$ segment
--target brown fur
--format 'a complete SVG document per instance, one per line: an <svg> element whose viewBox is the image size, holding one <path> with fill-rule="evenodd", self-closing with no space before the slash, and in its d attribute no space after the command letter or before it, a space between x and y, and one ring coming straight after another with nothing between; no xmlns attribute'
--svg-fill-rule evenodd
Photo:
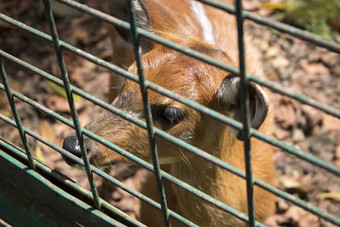
<svg viewBox="0 0 340 227"><path fill-rule="evenodd" d="M213 46L202 41L201 29L190 9L190 1L178 0L145 0L144 3L148 9L152 29L155 33L180 44L197 50L226 63L237 66L237 31L234 17L211 7L205 6L205 10L212 23L216 44ZM218 111L223 111L216 94L223 80L229 73L160 45L153 45L152 49L142 57L146 79L165 88ZM162 168L182 180L217 199L242 212L247 214L247 200L245 180L204 160L165 140L157 137L156 140L159 153L160 161L166 163ZM172 127L168 127L158 121L154 122L155 126L175 136L181 136L183 132L188 132L194 136L187 141L195 146L244 171L244 161L243 142L235 138L230 131L230 127L199 113L182 104L149 90L148 93L151 106L174 106L183 110L186 115L185 119ZM165 189L169 207L195 223L204 226L246 226L243 222L186 191L167 182L163 182ZM109 112L104 112L100 117L86 127L100 136L151 163L147 132L139 127ZM256 139L251 139L253 173L255 177L272 184L274 179L272 157L272 148L267 144ZM134 82L127 80L119 94L119 89L111 92L111 100L117 96L112 105L122 109L131 114L143 119L143 106L139 86ZM87 141L91 162L99 167L114 163L130 163L130 161L111 150L93 141ZM117 64L133 65L128 70L132 73L137 74L136 64L132 64L133 54L131 47L113 30L112 35L114 51L112 61ZM275 196L255 186L254 193L257 220L262 221L273 212ZM150 226L161 226L163 222L159 211L143 203L140 212L140 218L142 222ZM255 74L261 74L261 66L247 36L246 40L247 54L247 70ZM146 177L142 192L152 199L159 201L156 189L154 176L150 174ZM270 114L259 129L262 133L271 134L271 118ZM128 48L124 50L118 48L122 43ZM110 85L115 86L117 82L115 76ZM172 220L172 226L181 226L176 221ZM118 86L122 85L122 81L118 81Z"/></svg>

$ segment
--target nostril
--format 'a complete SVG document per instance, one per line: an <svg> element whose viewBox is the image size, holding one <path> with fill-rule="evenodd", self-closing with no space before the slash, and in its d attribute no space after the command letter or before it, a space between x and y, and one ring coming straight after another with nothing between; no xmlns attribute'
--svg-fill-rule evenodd
<svg viewBox="0 0 340 227"><path fill-rule="evenodd" d="M65 138L63 144L63 148L78 157L82 157L82 155L80 147L79 142L76 136L69 136Z"/></svg>

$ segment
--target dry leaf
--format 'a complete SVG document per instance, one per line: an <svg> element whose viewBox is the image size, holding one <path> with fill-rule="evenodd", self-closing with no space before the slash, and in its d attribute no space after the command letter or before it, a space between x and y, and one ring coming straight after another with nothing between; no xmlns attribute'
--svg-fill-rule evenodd
<svg viewBox="0 0 340 227"><path fill-rule="evenodd" d="M320 63L309 63L307 59L302 59L300 62L301 67L309 74L316 74L327 75L331 72L329 70L324 64Z"/></svg>
<svg viewBox="0 0 340 227"><path fill-rule="evenodd" d="M291 206L287 212L285 214L286 218L290 218L291 219L298 224L296 225L288 225L291 226L310 227L319 227L320 225L319 220L317 216L310 213L299 207L295 206Z"/></svg>
<svg viewBox="0 0 340 227"><path fill-rule="evenodd" d="M292 6L291 4L283 3L277 3L269 2L267 3L263 3L261 7L263 9L281 10L286 10L291 8Z"/></svg>
<svg viewBox="0 0 340 227"><path fill-rule="evenodd" d="M53 129L52 128L48 121L44 120L42 122L41 120L39 127L40 135L44 138L50 141L52 141L52 140L54 137Z"/></svg>
<svg viewBox="0 0 340 227"><path fill-rule="evenodd" d="M331 130L340 131L340 119L337 118L327 114L323 114L323 127L328 129Z"/></svg>
<svg viewBox="0 0 340 227"><path fill-rule="evenodd" d="M339 202L340 204L340 192L331 192L327 193L322 193L318 194L317 198L318 197L319 198L326 199L330 199L336 202Z"/></svg>
<svg viewBox="0 0 340 227"><path fill-rule="evenodd" d="M11 111L10 111L6 109L0 109L0 113L6 116L7 117L11 117Z"/></svg>
<svg viewBox="0 0 340 227"><path fill-rule="evenodd" d="M49 80L48 84L50 88L54 91L60 96L65 97L63 98L67 99L67 96L65 91L64 88L50 81ZM78 96L80 95L73 94L73 98L75 102L82 100L82 97Z"/></svg>
<svg viewBox="0 0 340 227"><path fill-rule="evenodd" d="M295 188L300 187L301 184L297 181L291 178L292 177L285 176L281 176L279 179L279 183L286 188Z"/></svg>
<svg viewBox="0 0 340 227"><path fill-rule="evenodd" d="M36 158L43 162L45 162L45 160L43 156L41 148L39 144L37 144L34 151L34 154Z"/></svg>
<svg viewBox="0 0 340 227"><path fill-rule="evenodd" d="M306 194L310 189L308 186L303 184L296 180L291 177L287 176L280 176L278 180L281 185L286 189L290 191L295 192L301 194Z"/></svg>

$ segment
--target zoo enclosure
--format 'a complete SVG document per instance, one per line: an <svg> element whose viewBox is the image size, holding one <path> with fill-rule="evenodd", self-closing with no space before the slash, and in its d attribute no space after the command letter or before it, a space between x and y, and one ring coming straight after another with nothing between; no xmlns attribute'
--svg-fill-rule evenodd
<svg viewBox="0 0 340 227"><path fill-rule="evenodd" d="M3 162L2 166L8 175L15 177L14 170L11 174L5 166L11 166L25 171L16 174L29 175L37 179L43 184L48 186L46 191L52 190L65 197L65 203L69 203L69 193L61 189L57 189L51 186L48 180L53 179L77 192L82 199L75 204L77 208L87 210L93 208L90 212L96 219L109 224L118 225L122 224L131 225L140 225L142 224L122 213L99 197L93 177L93 172L147 203L162 211L165 225L169 226L169 216L187 225L197 225L168 209L162 182L162 178L167 180L246 222L251 226L264 226L254 219L253 186L256 185L273 193L335 224L340 225L340 219L329 214L303 201L252 176L250 149L250 138L255 137L315 165L325 169L338 176L340 175L340 168L336 166L265 135L251 128L247 117L240 123L217 112L183 97L145 80L138 50L140 36L144 37L225 70L240 76L242 81L241 92L242 106L246 117L249 112L248 106L249 100L246 87L249 81L255 82L276 92L316 108L340 119L340 110L319 102L301 94L289 91L277 84L246 73L245 69L243 35L243 22L245 18L253 21L310 42L340 54L340 45L274 20L251 13L242 9L241 1L236 1L235 7L214 1L206 0L198 0L198 1L236 15L238 27L239 53L240 68L235 68L218 61L212 58L157 36L138 27L135 18L134 9L131 9L131 23L125 22L79 3L69 0L57 0L57 1L112 24L127 29L131 30L136 56L136 61L139 67L139 76L133 75L110 63L100 59L69 44L59 39L49 1L43 0L49 24L51 35L43 33L3 14L0 14L0 19L33 34L53 44L62 76L62 80L1 50L0 51L0 62L2 83L0 89L7 93L14 120L0 114L1 120L17 128L23 144L23 149L14 146L8 141L0 139L0 157ZM196 110L231 126L244 131L245 141L246 172L241 171L228 164L181 140L153 127L147 95L148 88L184 104ZM247 183L248 209L248 216L236 210L163 171L159 167L157 148L154 141L155 136L162 137L216 165L246 179ZM75 87L70 85L69 78L61 50L67 50L94 63L117 73L140 84L142 91L145 111L147 117L146 122L139 120ZM150 146L153 158L153 165L148 163L81 127L79 121L72 94L76 94L90 101L99 106L116 114L148 131ZM90 164L87 155L83 139L83 134L108 147L156 174L161 203L159 204L128 187ZM2 59L10 60L52 82L64 87L72 114L73 121L68 120L31 99L11 89ZM84 159L81 160L63 149L23 126L14 101L14 97L27 103L75 129L80 144ZM34 138L84 166L91 186L91 193L86 192L63 176L59 175L35 159L27 141L27 136ZM0 205L0 210L4 209L4 205ZM25 188L30 186L20 185Z"/></svg>

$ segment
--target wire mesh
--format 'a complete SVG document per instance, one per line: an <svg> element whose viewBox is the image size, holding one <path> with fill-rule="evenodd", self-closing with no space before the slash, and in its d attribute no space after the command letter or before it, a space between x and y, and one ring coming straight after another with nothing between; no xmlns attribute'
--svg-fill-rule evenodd
<svg viewBox="0 0 340 227"><path fill-rule="evenodd" d="M0 89L6 91L15 121L1 114L0 119L13 126L18 128L31 168L35 170L35 162L27 142L26 134L42 142L78 163L84 165L91 187L92 196L96 209L100 210L103 205L108 206L99 197L92 174L95 173L156 208L162 211L166 227L170 225L169 216L187 225L195 226L195 224L168 209L162 182L162 178L167 180L246 222L251 226L264 226L255 220L253 196L253 186L256 185L273 193L335 224L340 225L340 219L329 214L303 201L252 176L250 150L250 138L255 137L290 153L302 159L327 170L336 175L340 176L340 168L302 151L250 128L249 117L249 97L247 90L248 82L253 81L281 94L321 110L340 119L340 110L295 92L289 91L274 83L245 72L245 59L243 39L243 22L245 18L260 24L265 25L328 49L335 52L340 53L340 45L293 27L249 12L242 9L241 1L236 1L236 7L214 1L206 0L198 0L198 1L223 10L229 13L236 14L238 26L239 54L240 67L238 69L198 52L170 41L137 27L133 7L131 23L125 22L82 4L69 0L57 0L57 1L112 24L132 31L135 54L138 67L138 77L116 66L77 48L63 41L59 40L49 1L43 0L51 32L51 36L0 13L0 19L48 41L53 43L63 81L1 50L0 54L1 76L4 84L0 85ZM144 37L227 71L240 75L242 88L242 106L245 117L242 124L224 115L192 101L146 80L140 58L140 52L139 37ZM153 90L233 127L243 130L246 166L245 172L239 170L225 162L153 126L150 106L147 95L147 89ZM173 143L206 160L247 180L248 208L248 216L234 209L199 190L161 170L159 164L155 139L156 135ZM146 122L129 115L77 88L70 85L65 63L62 54L63 49L113 71L126 78L139 83L142 91ZM153 158L153 165L150 164L81 127L74 104L72 93L77 94L101 107L114 113L131 122L140 126L148 131L150 147ZM84 134L89 137L151 171L155 173L161 200L160 204L131 189L114 178L103 172L90 164L83 138ZM7 59L55 83L64 87L72 114L73 121L68 120L38 103L21 94L16 92L10 88L1 58ZM80 142L83 160L78 158L26 128L22 124L14 105L13 96L48 114L75 129L77 137ZM140 225L137 221L133 224Z"/></svg>

